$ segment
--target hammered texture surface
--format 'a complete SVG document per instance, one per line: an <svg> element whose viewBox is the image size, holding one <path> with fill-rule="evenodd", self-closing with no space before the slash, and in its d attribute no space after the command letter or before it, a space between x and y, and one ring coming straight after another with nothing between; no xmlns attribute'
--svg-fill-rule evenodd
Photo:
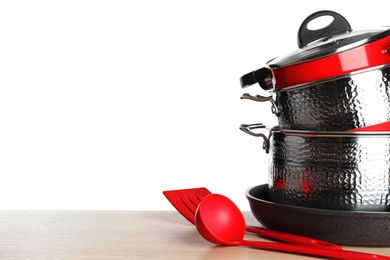
<svg viewBox="0 0 390 260"><path fill-rule="evenodd" d="M285 91L276 92L275 98L281 114L278 118L279 126L284 129L334 131L341 131L370 125L390 120L390 67L364 72L339 79L323 83Z"/></svg>
<svg viewBox="0 0 390 260"><path fill-rule="evenodd" d="M390 208L389 181L390 151L390 135L376 136L367 135L349 136L303 136L274 131L271 136L271 140L269 159L269 189L271 198L274 202L292 205L328 209L357 210L385 210Z"/></svg>

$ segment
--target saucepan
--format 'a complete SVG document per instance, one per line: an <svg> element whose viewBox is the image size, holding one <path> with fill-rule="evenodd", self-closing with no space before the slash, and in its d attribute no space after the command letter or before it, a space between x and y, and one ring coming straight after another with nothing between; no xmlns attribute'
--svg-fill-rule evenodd
<svg viewBox="0 0 390 260"><path fill-rule="evenodd" d="M268 130L264 124L242 124L239 129L249 134L263 139L263 149L269 153L269 179L268 183L270 199L274 202L289 205L333 210L390 211L390 132L365 132L288 130L277 127Z"/></svg>
<svg viewBox="0 0 390 260"><path fill-rule="evenodd" d="M269 93L258 95L243 94L242 98L261 102L268 101L272 102L272 112L278 116L279 126L283 129L323 131L343 131L376 124L390 120L390 27L381 27L377 29L354 31L344 17L334 11L320 11L311 15L304 20L298 31L298 49L289 55L278 57L266 63L266 67L248 73L240 78L241 86L245 88L256 83ZM308 28L309 23L324 16L332 17L332 22L327 26L317 30L312 30Z"/></svg>

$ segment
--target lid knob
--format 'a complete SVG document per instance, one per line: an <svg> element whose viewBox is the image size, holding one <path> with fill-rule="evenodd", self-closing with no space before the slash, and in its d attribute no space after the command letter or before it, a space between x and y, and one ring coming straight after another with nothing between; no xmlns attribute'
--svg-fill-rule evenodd
<svg viewBox="0 0 390 260"><path fill-rule="evenodd" d="M332 36L339 33L343 33L347 32L352 31L351 27L347 20L344 17L337 13L332 11L324 10L325 11L320 11L312 14L304 20L300 27L298 31L298 44L299 48L302 48L314 41L322 38ZM323 16L329 16L333 17L333 21L328 25L323 28L316 30L312 30L308 29L308 24L312 21Z"/></svg>

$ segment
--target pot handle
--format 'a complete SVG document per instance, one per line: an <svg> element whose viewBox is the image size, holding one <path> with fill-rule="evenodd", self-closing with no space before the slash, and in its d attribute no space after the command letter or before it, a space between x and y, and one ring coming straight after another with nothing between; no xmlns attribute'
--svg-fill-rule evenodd
<svg viewBox="0 0 390 260"><path fill-rule="evenodd" d="M253 71L244 75L240 78L240 83L242 88L245 88L257 83L259 83L260 87L264 89L265 90L271 90L273 89L272 78L268 68L264 67L263 68Z"/></svg>
<svg viewBox="0 0 390 260"><path fill-rule="evenodd" d="M276 116L280 116L281 114L280 110L277 105L275 101L276 100L273 100L272 96L265 97L260 95L253 96L248 93L244 93L240 98L242 99L246 99L258 102L263 102L267 101L271 102L272 106L271 109L272 113L276 115Z"/></svg>
<svg viewBox="0 0 390 260"><path fill-rule="evenodd" d="M320 11L312 14L304 20L300 27L298 31L298 44L299 48L302 48L314 41L322 38L331 36L340 33L352 31L351 27L348 21L342 16L336 12L330 11L324 10L326 11ZM333 17L333 21L328 25L323 28L316 30L311 30L307 28L308 24L312 21L323 16L329 16Z"/></svg>
<svg viewBox="0 0 390 260"><path fill-rule="evenodd" d="M263 144L263 148L267 154L268 153L269 153L270 144L269 139L264 134L260 133L256 133L250 130L257 129L266 129L266 127L265 125L261 123L256 123L258 124L241 124L240 129L241 130L246 133L253 136L258 137L262 137L264 141Z"/></svg>

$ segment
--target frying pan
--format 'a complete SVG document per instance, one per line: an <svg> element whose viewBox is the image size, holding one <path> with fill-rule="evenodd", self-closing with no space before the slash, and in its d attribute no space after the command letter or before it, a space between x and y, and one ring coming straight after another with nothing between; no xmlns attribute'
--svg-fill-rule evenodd
<svg viewBox="0 0 390 260"><path fill-rule="evenodd" d="M251 210L255 218L263 225L268 228L276 230L315 238L347 246L372 247L390 247L390 212L386 211L380 212L329 210L301 207L275 203L271 201L268 192L268 185L264 184L247 189L246 196L250 205Z"/></svg>

